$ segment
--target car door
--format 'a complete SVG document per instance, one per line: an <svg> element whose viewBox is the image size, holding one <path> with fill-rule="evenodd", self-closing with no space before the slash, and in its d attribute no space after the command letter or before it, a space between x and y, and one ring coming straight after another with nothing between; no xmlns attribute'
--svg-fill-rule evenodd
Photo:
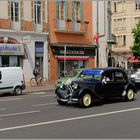
<svg viewBox="0 0 140 140"><path fill-rule="evenodd" d="M102 87L103 85L102 89L103 93L102 93L105 98L109 98L113 97L116 93L115 87L114 76L114 72L110 70L111 71L107 71L103 74L103 78L105 76L109 78L110 79L105 82L107 83L102 83Z"/></svg>
<svg viewBox="0 0 140 140"><path fill-rule="evenodd" d="M123 93L126 83L127 85L127 79L126 81L125 74L121 71L115 71L114 74L114 87L115 85L114 89L116 92L117 93L113 96L119 96Z"/></svg>

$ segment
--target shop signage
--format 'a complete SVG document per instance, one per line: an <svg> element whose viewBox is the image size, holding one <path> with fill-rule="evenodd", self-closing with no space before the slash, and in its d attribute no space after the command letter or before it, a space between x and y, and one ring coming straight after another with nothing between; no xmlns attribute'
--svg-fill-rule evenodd
<svg viewBox="0 0 140 140"><path fill-rule="evenodd" d="M67 56L95 56L95 48L89 47L83 47L85 48L81 47L82 48L78 47L66 47L66 51L64 49L64 47L54 47L52 48L53 50L54 55L60 56L58 55L62 56L63 54L64 56L65 51Z"/></svg>
<svg viewBox="0 0 140 140"><path fill-rule="evenodd" d="M0 43L0 55L24 55L24 48L23 44L8 44Z"/></svg>
<svg viewBox="0 0 140 140"><path fill-rule="evenodd" d="M84 55L84 51L80 50L66 50L66 54L73 55ZM60 54L64 54L64 50L60 50Z"/></svg>

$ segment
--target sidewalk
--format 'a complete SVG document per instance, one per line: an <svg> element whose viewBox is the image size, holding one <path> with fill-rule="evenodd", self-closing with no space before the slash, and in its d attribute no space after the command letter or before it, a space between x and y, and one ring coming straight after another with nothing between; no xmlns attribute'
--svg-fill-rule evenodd
<svg viewBox="0 0 140 140"><path fill-rule="evenodd" d="M38 92L53 91L55 90L55 88L53 84L48 84L45 86L37 86L33 87L29 86L26 86L25 90L23 90L23 93L27 93Z"/></svg>

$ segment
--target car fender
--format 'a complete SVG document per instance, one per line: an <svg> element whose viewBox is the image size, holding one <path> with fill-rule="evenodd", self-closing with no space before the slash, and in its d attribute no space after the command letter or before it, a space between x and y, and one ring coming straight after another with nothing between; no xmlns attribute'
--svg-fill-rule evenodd
<svg viewBox="0 0 140 140"><path fill-rule="evenodd" d="M125 96L128 89L132 88L136 94L137 92L137 90L134 84L130 82L124 87L124 90L122 95Z"/></svg>
<svg viewBox="0 0 140 140"><path fill-rule="evenodd" d="M96 92L88 88L84 88L80 90L79 95L80 99L85 93L89 93L93 96L95 97L93 98L99 99L100 97L95 93Z"/></svg>

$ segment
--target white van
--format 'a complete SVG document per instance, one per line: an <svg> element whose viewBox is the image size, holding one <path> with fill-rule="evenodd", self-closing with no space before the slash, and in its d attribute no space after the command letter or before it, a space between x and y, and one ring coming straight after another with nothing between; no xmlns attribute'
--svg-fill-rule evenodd
<svg viewBox="0 0 140 140"><path fill-rule="evenodd" d="M8 92L15 94L13 95L18 95L22 94L22 90L26 89L25 88L25 82L23 72L21 67L0 67L0 94L6 93L10 93Z"/></svg>

